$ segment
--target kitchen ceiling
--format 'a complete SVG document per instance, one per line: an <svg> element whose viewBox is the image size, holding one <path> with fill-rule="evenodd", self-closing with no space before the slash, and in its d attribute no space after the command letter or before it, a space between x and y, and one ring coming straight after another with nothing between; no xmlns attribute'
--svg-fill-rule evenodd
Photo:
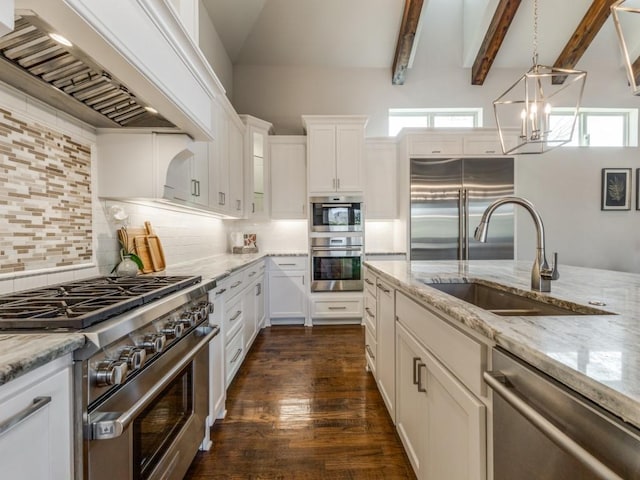
<svg viewBox="0 0 640 480"><path fill-rule="evenodd" d="M234 65L255 65L352 68L391 68L403 12L405 0L224 0L203 0L204 5ZM426 69L447 66L471 68L500 0L425 0L415 47L414 69ZM591 5L593 0L574 0L570 1L538 0L539 63L553 65ZM531 66L533 45L533 0L522 0L493 64L493 68L525 70ZM620 69L622 64L612 20L608 19L576 66L582 69Z"/></svg>

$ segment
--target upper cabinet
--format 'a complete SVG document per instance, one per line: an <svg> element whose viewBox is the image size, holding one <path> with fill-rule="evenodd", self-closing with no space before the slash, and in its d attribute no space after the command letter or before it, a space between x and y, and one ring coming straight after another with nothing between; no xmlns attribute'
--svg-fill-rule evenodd
<svg viewBox="0 0 640 480"><path fill-rule="evenodd" d="M503 154L498 133L496 129L475 128L477 129L406 129L400 135L401 141L406 142L406 151L410 157L439 156L456 156L460 155L471 156L494 156ZM505 144L507 148L515 147L517 140L517 132L507 132L505 138Z"/></svg>
<svg viewBox="0 0 640 480"><path fill-rule="evenodd" d="M364 154L364 133L367 116L303 116L303 121L307 131L308 187L309 195L340 192L349 193L362 193L364 186L363 158Z"/></svg>
<svg viewBox="0 0 640 480"><path fill-rule="evenodd" d="M396 182L397 176L396 145L395 138L390 137L382 138L367 138L365 148L365 182L364 195L366 210L365 219L394 219L398 217L397 187Z"/></svg>
<svg viewBox="0 0 640 480"><path fill-rule="evenodd" d="M307 140L305 136L274 136L269 137L270 188L271 214L271 219L307 219L306 207L307 203L306 182L306 146Z"/></svg>
<svg viewBox="0 0 640 480"><path fill-rule="evenodd" d="M272 124L249 115L240 116L246 127L245 140L244 146L245 152L244 156L246 217L250 219L265 219L269 217L268 207L269 203L268 193L269 189L269 158L268 137L272 130Z"/></svg>

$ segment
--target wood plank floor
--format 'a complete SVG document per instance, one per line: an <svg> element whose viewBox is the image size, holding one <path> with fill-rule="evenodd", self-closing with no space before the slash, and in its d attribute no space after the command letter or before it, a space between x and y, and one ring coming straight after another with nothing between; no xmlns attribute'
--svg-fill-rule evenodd
<svg viewBox="0 0 640 480"><path fill-rule="evenodd" d="M228 391L226 418L215 423L211 430L213 445L211 451L198 453L185 478L193 480L218 479L291 479L300 480L323 479L415 479L414 474L371 374L365 371L363 328L359 326L317 326L310 328L292 326L269 327L261 331Z"/></svg>

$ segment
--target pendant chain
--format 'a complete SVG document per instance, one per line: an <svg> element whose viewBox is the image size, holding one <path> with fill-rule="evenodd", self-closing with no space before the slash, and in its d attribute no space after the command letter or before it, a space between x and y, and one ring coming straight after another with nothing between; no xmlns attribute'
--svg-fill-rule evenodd
<svg viewBox="0 0 640 480"><path fill-rule="evenodd" d="M538 1L534 0L533 5L533 62L534 66L538 64Z"/></svg>

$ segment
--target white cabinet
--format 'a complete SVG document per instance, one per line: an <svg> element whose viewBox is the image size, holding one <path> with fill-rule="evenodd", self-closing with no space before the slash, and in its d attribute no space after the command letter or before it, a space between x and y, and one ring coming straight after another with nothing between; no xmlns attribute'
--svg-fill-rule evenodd
<svg viewBox="0 0 640 480"><path fill-rule="evenodd" d="M0 434L0 461L2 478L17 480L56 480L73 478L73 430L71 384L71 356L67 355L34 370L0 387L0 426L14 420L15 425Z"/></svg>
<svg viewBox="0 0 640 480"><path fill-rule="evenodd" d="M209 425L212 425L216 418L223 418L225 414L226 386L225 367L225 347L224 334L222 328L224 313L224 300L223 295L227 288L219 284L215 289L209 292L209 300L213 305L213 312L209 317L210 324L219 326L221 329L220 333L214 337L209 346Z"/></svg>
<svg viewBox="0 0 640 480"><path fill-rule="evenodd" d="M331 323L361 323L363 314L363 298L362 294L355 294L346 292L332 293L326 293L312 294L310 298L311 316L314 324Z"/></svg>
<svg viewBox="0 0 640 480"><path fill-rule="evenodd" d="M271 216L272 219L307 219L306 161L306 144L307 140L305 136L269 136L269 144Z"/></svg>
<svg viewBox="0 0 640 480"><path fill-rule="evenodd" d="M377 219L394 219L398 217L397 198L397 177L396 144L395 139L385 138L383 139L367 139L365 145L365 173L364 196L366 209L365 216L366 220Z"/></svg>
<svg viewBox="0 0 640 480"><path fill-rule="evenodd" d="M264 317L264 296L262 293L262 287L264 276L264 262L260 262L247 267L244 271L244 276L245 286L242 295L242 299L244 315L244 333L245 350L247 353L259 330L262 326L262 322Z"/></svg>
<svg viewBox="0 0 640 480"><path fill-rule="evenodd" d="M243 217L245 212L244 191L244 180L245 174L243 162L243 138L244 134L242 126L234 121L230 121L228 128L228 150L229 172L229 184L227 208L227 212L231 215L238 218Z"/></svg>
<svg viewBox="0 0 640 480"><path fill-rule="evenodd" d="M308 163L308 187L309 195L333 193L338 192L362 192L364 187L363 157L364 153L364 130L367 119L365 116L338 116L334 117L320 116L303 116L303 121L307 130L308 149L307 153Z"/></svg>
<svg viewBox="0 0 640 480"><path fill-rule="evenodd" d="M365 267L364 272L364 315L365 337L365 355L367 363L367 368L377 380L377 327L378 323L377 316L377 311L376 286L377 278L369 269Z"/></svg>
<svg viewBox="0 0 640 480"><path fill-rule="evenodd" d="M395 423L395 372L395 291L391 286L378 279L376 285L376 296L377 306L376 311L378 323L376 336L377 340L377 367L376 367L378 387L393 422Z"/></svg>
<svg viewBox="0 0 640 480"><path fill-rule="evenodd" d="M268 275L269 279L268 310L271 324L296 323L307 323L307 284L307 257L290 257L282 256L270 258Z"/></svg>
<svg viewBox="0 0 640 480"><path fill-rule="evenodd" d="M403 139L407 145L406 149L409 157L440 156L464 155L469 156L499 156L503 154L497 129L483 128L474 128L472 129L411 129L402 135ZM507 131L505 135L505 144L508 149L517 145L517 132Z"/></svg>
<svg viewBox="0 0 640 480"><path fill-rule="evenodd" d="M483 402L479 399L462 379L465 375L482 369L482 358L467 350L475 340L451 326L442 318L435 318L432 311L419 305L400 293L396 293L396 342L397 347L396 378L397 383L396 424L398 432L418 478L432 480L451 478L466 480L485 480L487 476L486 425L487 409ZM438 330L437 326L444 326L445 330ZM423 329L424 323L433 324Z"/></svg>
<svg viewBox="0 0 640 480"><path fill-rule="evenodd" d="M268 137L272 129L272 124L249 115L241 115L240 117L246 126L244 149L245 153L244 158L245 178L244 182L245 188L245 198L247 209L246 216L250 219L265 219L269 217L268 207L269 203L269 158Z"/></svg>

